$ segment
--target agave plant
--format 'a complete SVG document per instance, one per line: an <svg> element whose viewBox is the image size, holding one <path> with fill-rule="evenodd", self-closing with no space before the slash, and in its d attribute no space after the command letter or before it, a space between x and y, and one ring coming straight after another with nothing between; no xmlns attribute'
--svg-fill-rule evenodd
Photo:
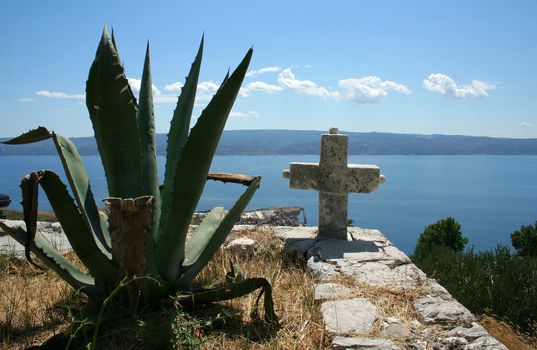
<svg viewBox="0 0 537 350"><path fill-rule="evenodd" d="M10 228L0 221L0 228L26 247L26 255L29 260L31 251L73 287L96 299L102 299L126 277L137 277L138 287L130 291L137 303L139 294L142 301L151 303L167 295L180 294L183 301L202 302L234 298L261 288L260 298L264 292L265 320L275 321L270 285L265 278L244 279L238 275L221 288L194 291L193 280L222 244L259 185L261 177L227 174L210 174L209 168L226 121L246 73L252 54L251 48L233 73L227 74L222 84L189 133L189 127L195 98L203 51L203 39L179 97L168 135L165 173L163 186L158 183L149 47L147 48L138 104L130 88L119 57L113 33L111 39L105 27L86 83L86 101L108 185L107 213L98 209L82 160L74 144L68 139L43 127L39 127L4 143L9 144L26 144L51 138L61 159L70 187L72 196L57 174L49 170L36 171L24 177L21 183L26 228ZM191 239L187 240L187 231L207 179L245 184L246 189L229 211L219 207L212 209L194 232ZM79 269L52 247L40 233L36 232L38 185L42 187L75 253L87 269L87 273Z"/></svg>

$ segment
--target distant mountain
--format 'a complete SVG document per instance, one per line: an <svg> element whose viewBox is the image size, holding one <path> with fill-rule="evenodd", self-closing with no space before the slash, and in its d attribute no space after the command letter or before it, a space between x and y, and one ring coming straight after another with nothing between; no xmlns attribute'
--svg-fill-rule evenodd
<svg viewBox="0 0 537 350"><path fill-rule="evenodd" d="M537 155L537 139L521 139L482 137L470 136L405 134L371 132L367 133L341 131L349 136L349 154L354 155L474 155L478 154L487 155ZM299 154L319 154L320 142L320 135L326 132L318 131L274 130L233 130L224 132L217 150L217 154L224 155L276 155ZM45 141L33 144L12 146L0 144L0 155L43 155L56 154L53 142ZM82 155L98 155L94 137L77 137L71 139L75 144ZM165 154L166 146L166 134L157 134L157 149L159 154Z"/></svg>

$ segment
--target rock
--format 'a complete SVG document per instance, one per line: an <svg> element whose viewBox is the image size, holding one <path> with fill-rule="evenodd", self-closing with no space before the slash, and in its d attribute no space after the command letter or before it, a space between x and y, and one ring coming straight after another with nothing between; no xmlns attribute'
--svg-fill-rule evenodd
<svg viewBox="0 0 537 350"><path fill-rule="evenodd" d="M423 319L426 324L439 323L443 324L450 323L468 323L476 320L475 318L467 309L454 299L444 299L437 297L426 296L415 300L413 304L416 311Z"/></svg>
<svg viewBox="0 0 537 350"><path fill-rule="evenodd" d="M321 304L321 310L325 324L325 329L329 332L339 335L355 333L366 333L370 331L374 322L378 317L378 310L368 299L362 298L355 298L346 300L326 301Z"/></svg>
<svg viewBox="0 0 537 350"><path fill-rule="evenodd" d="M301 240L306 239L315 239L317 236L317 227L273 227L274 235L282 240L295 239Z"/></svg>
<svg viewBox="0 0 537 350"><path fill-rule="evenodd" d="M361 240L364 241L373 241L387 245L392 245L389 241L379 230L373 229L369 229L357 227L349 227L348 230L349 235L353 241Z"/></svg>
<svg viewBox="0 0 537 350"><path fill-rule="evenodd" d="M488 332L482 326L475 322L472 322L471 327L467 327L459 326L449 331L448 334L451 336L462 337L469 341L472 341L478 338L488 335Z"/></svg>
<svg viewBox="0 0 537 350"><path fill-rule="evenodd" d="M328 300L339 299L343 297L347 296L352 292L351 289L343 285L335 283L322 283L316 285L315 290L314 301Z"/></svg>
<svg viewBox="0 0 537 350"><path fill-rule="evenodd" d="M382 329L381 334L387 337L394 338L401 338L407 336L410 332L407 326L403 324L400 320L394 317L389 317L384 320Z"/></svg>
<svg viewBox="0 0 537 350"><path fill-rule="evenodd" d="M509 350L506 346L502 344L490 335L489 335L478 338L464 347L465 350L471 350L475 349L484 350Z"/></svg>
<svg viewBox="0 0 537 350"><path fill-rule="evenodd" d="M468 342L465 338L461 337L449 337L445 339L444 340L444 344L448 346L450 349L455 348L460 348L468 344Z"/></svg>
<svg viewBox="0 0 537 350"><path fill-rule="evenodd" d="M231 254L236 256L240 258L248 258L252 257L255 253L257 249L258 243L252 239L248 238L236 238L225 245L224 249L228 251Z"/></svg>
<svg viewBox="0 0 537 350"><path fill-rule="evenodd" d="M350 337L345 337L337 336L332 340L332 349L337 350L357 349L380 350L396 350L401 348L396 345L391 341L387 339L377 338Z"/></svg>
<svg viewBox="0 0 537 350"><path fill-rule="evenodd" d="M351 264L348 266L341 267L342 274L355 277L359 281L374 286L389 287L403 289L414 289L426 280L426 275L413 264L408 264L398 265L393 261L375 261L371 262L366 262Z"/></svg>
<svg viewBox="0 0 537 350"><path fill-rule="evenodd" d="M342 260L349 262L360 262L386 260L393 260L397 264L409 263L410 259L406 255L396 248L392 246L382 244L375 241L361 240L349 241L333 239L326 239L317 242L314 247L314 254L319 256L325 261L339 262Z"/></svg>
<svg viewBox="0 0 537 350"><path fill-rule="evenodd" d="M310 274L321 279L322 282L328 279L332 276L339 275L340 273L336 267L330 263L324 262L317 256L313 256L308 259L307 264L307 269Z"/></svg>

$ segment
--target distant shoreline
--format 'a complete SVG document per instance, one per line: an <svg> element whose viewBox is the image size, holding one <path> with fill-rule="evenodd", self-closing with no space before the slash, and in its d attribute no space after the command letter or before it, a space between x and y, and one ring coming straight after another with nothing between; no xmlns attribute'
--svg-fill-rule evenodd
<svg viewBox="0 0 537 350"><path fill-rule="evenodd" d="M349 132L341 131L349 137L349 155L498 155L537 155L537 138L522 139L485 137L479 136L406 134L370 132ZM250 155L254 156L279 155L318 155L320 147L320 136L326 131L274 130L231 130L224 132L216 152L217 155ZM15 155L55 155L56 151L52 142L48 140L37 143L25 145L6 145L0 144L0 156ZM98 151L93 137L75 137L71 139L77 147L81 155L98 155ZM157 150L159 155L165 155L167 139L166 134L157 134ZM3 137L0 141L8 139Z"/></svg>

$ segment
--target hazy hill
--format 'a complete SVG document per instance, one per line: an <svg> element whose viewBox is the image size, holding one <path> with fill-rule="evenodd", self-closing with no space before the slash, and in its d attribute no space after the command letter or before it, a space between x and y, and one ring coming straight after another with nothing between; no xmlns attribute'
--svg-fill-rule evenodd
<svg viewBox="0 0 537 350"><path fill-rule="evenodd" d="M537 139L516 139L466 136L404 134L371 132L367 133L341 131L349 136L349 154L358 155L473 155L477 154L496 155L537 155ZM325 132L317 131L275 130L235 130L224 132L216 154L227 155L274 155L297 154L319 154L320 135ZM35 144L16 146L0 145L0 155L39 155L56 154L52 142L41 142ZM98 153L93 137L72 138L82 155L94 155ZM165 154L166 146L166 134L157 134L157 147L159 154Z"/></svg>

